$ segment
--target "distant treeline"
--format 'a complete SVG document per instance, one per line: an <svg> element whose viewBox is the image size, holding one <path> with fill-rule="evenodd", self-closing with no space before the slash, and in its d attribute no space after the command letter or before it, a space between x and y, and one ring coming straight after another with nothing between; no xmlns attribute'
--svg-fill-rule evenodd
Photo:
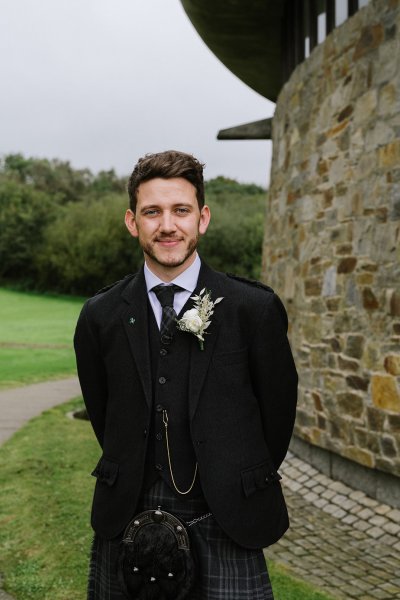
<svg viewBox="0 0 400 600"><path fill-rule="evenodd" d="M143 262L141 251L137 243L127 232L123 220L128 203L125 178L118 177L114 170L102 171L95 175L87 169L81 170L73 169L68 162L24 157L20 154L6 155L0 162L0 283L22 288L73 294L91 295L99 288L137 270ZM202 257L216 269L254 278L259 277L266 191L254 184L242 184L221 176L206 182L206 199L212 211L211 225L199 248Z"/></svg>

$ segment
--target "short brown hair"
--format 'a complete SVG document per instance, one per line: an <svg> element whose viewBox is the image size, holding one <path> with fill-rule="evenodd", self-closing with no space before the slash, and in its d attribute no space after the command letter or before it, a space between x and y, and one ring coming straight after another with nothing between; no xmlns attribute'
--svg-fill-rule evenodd
<svg viewBox="0 0 400 600"><path fill-rule="evenodd" d="M170 178L181 177L192 183L196 190L196 195L200 211L204 204L204 191L203 168L205 166L192 155L182 152L173 150L170 150L158 153L148 154L139 159L128 181L128 191L130 203L130 209L134 212L136 211L137 197L138 189L141 183L158 177L168 179Z"/></svg>

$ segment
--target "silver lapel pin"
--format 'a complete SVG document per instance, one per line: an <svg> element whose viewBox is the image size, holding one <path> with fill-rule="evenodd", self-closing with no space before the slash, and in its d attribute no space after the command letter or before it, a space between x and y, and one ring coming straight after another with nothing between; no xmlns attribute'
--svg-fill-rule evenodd
<svg viewBox="0 0 400 600"><path fill-rule="evenodd" d="M131 317L129 320L129 324L133 325L135 322L135 318Z"/></svg>

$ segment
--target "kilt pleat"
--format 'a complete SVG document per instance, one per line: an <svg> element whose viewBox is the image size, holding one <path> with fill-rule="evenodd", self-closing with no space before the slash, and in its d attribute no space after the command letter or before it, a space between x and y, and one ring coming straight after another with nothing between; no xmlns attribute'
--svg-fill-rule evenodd
<svg viewBox="0 0 400 600"><path fill-rule="evenodd" d="M273 594L265 560L262 550L251 550L243 548L231 540L218 525L213 515L197 522L189 527L189 535L199 568L199 580L190 596L190 600L273 600ZM92 545L88 584L88 600L126 600L118 582L117 569L119 546L122 536L111 540L105 540L95 535ZM203 497L187 499L176 497L161 478L144 494L142 503L137 512L154 509L158 506L188 522L210 511Z"/></svg>

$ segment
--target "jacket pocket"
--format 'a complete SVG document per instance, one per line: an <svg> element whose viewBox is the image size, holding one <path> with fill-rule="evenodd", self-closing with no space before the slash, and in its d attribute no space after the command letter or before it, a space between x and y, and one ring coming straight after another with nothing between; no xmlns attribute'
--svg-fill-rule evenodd
<svg viewBox="0 0 400 600"><path fill-rule="evenodd" d="M273 483L279 481L281 477L277 470L272 466L270 461L266 461L241 471L241 476L243 488L246 498L258 490L266 488Z"/></svg>
<svg viewBox="0 0 400 600"><path fill-rule="evenodd" d="M114 484L116 480L118 475L119 467L118 463L108 459L101 457L98 463L95 468L92 472L91 475L97 478L97 480L110 486Z"/></svg>

